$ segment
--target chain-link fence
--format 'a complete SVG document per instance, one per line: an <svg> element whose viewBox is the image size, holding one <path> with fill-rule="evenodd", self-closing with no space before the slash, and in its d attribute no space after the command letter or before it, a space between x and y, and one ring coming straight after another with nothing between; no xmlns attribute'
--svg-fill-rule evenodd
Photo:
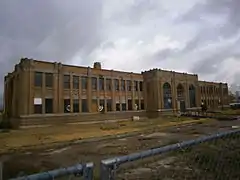
<svg viewBox="0 0 240 180"><path fill-rule="evenodd" d="M93 178L93 163L87 163L85 164L77 164L77 165L65 168L56 169L54 170L36 174L31 175L27 176L22 176L17 178L11 179L14 180L51 180L56 179L61 180L71 180L75 179L92 180Z"/></svg>
<svg viewBox="0 0 240 180"><path fill-rule="evenodd" d="M185 179L194 180L202 179L211 180L240 180L240 130L230 131L209 136L201 137L197 139L170 145L163 147L129 155L102 161L101 168L101 179L103 180L122 179L135 180L140 179L153 180L157 179L166 180L181 180Z"/></svg>

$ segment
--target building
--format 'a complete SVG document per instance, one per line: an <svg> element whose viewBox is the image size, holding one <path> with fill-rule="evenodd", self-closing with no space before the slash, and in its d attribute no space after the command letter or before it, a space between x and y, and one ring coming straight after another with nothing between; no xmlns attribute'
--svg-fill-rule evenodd
<svg viewBox="0 0 240 180"><path fill-rule="evenodd" d="M236 93L236 102L239 103L240 103L240 91L236 91L235 95Z"/></svg>
<svg viewBox="0 0 240 180"><path fill-rule="evenodd" d="M41 117L46 116L74 114L90 114L102 112L125 112L142 111L150 109L161 110L171 110L177 108L177 100L183 99L186 108L195 108L200 106L202 100L211 108L217 108L219 105L228 104L227 96L228 88L227 84L199 81L196 74L179 73L171 71L158 70L158 69L140 73L124 72L102 69L101 64L96 62L93 67L83 67L67 65L54 62L54 63L24 58L15 67L14 71L5 76L4 103L4 109L9 117L32 117L41 115Z"/></svg>

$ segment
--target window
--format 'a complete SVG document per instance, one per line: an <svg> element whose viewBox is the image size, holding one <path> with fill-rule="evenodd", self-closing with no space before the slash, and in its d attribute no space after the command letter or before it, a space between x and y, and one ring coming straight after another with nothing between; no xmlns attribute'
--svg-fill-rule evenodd
<svg viewBox="0 0 240 180"><path fill-rule="evenodd" d="M42 77L43 73L41 72L35 72L34 79L34 83L35 87L42 87Z"/></svg>
<svg viewBox="0 0 240 180"><path fill-rule="evenodd" d="M119 80L117 79L114 80L115 90L118 91L119 91Z"/></svg>
<svg viewBox="0 0 240 180"><path fill-rule="evenodd" d="M131 91L131 81L129 79L127 82L127 90L130 91Z"/></svg>
<svg viewBox="0 0 240 180"><path fill-rule="evenodd" d="M144 108L144 100L141 100L141 110L144 110L145 106Z"/></svg>
<svg viewBox="0 0 240 180"><path fill-rule="evenodd" d="M64 85L64 89L70 89L70 75L64 75L63 80Z"/></svg>
<svg viewBox="0 0 240 180"><path fill-rule="evenodd" d="M53 99L45 99L45 113L53 113Z"/></svg>
<svg viewBox="0 0 240 180"><path fill-rule="evenodd" d="M46 73L45 76L45 83L46 87L53 87L53 74L51 73Z"/></svg>
<svg viewBox="0 0 240 180"><path fill-rule="evenodd" d="M126 107L126 103L122 103L122 111L126 111L127 110Z"/></svg>
<svg viewBox="0 0 240 180"><path fill-rule="evenodd" d="M64 99L64 113L70 113L71 109L69 108L71 108L70 103L70 99Z"/></svg>
<svg viewBox="0 0 240 180"><path fill-rule="evenodd" d="M99 78L99 89L102 91L104 91L104 78Z"/></svg>
<svg viewBox="0 0 240 180"><path fill-rule="evenodd" d="M132 105L132 100L130 98L128 101L128 110L133 110Z"/></svg>
<svg viewBox="0 0 240 180"><path fill-rule="evenodd" d="M87 99L82 99L81 103L82 102L81 106L82 105L81 109L83 113L84 112L88 112L88 106Z"/></svg>
<svg viewBox="0 0 240 180"><path fill-rule="evenodd" d="M34 104L33 102L34 106L34 113L37 114L42 114L42 98L34 98Z"/></svg>
<svg viewBox="0 0 240 180"><path fill-rule="evenodd" d="M73 111L74 113L78 113L79 111L79 99L73 99Z"/></svg>
<svg viewBox="0 0 240 180"><path fill-rule="evenodd" d="M121 80L121 90L124 91L125 91L125 80Z"/></svg>
<svg viewBox="0 0 240 180"><path fill-rule="evenodd" d="M120 111L120 103L116 103L116 111Z"/></svg>
<svg viewBox="0 0 240 180"><path fill-rule="evenodd" d="M111 91L111 79L106 79L106 89L109 91Z"/></svg>
<svg viewBox="0 0 240 180"><path fill-rule="evenodd" d="M99 101L99 105L102 106L103 106L103 108L102 113L104 111L105 107L105 100L104 99L100 99Z"/></svg>
<svg viewBox="0 0 240 180"><path fill-rule="evenodd" d="M91 78L92 82L92 90L97 90L97 78L96 77L93 77Z"/></svg>
<svg viewBox="0 0 240 180"><path fill-rule="evenodd" d="M138 91L138 81L134 81L135 92L136 91Z"/></svg>
<svg viewBox="0 0 240 180"><path fill-rule="evenodd" d="M107 111L112 111L112 101L113 100L109 99L107 101Z"/></svg>
<svg viewBox="0 0 240 180"><path fill-rule="evenodd" d="M86 90L87 88L88 83L87 82L87 78L88 77L85 76L81 77L81 85L83 90Z"/></svg>
<svg viewBox="0 0 240 180"><path fill-rule="evenodd" d="M142 90L143 92L143 82L141 80L139 83L140 88L139 86L141 92Z"/></svg>
<svg viewBox="0 0 240 180"><path fill-rule="evenodd" d="M135 106L136 109L133 110L139 110L139 100L137 99L135 99L135 104L136 108Z"/></svg>
<svg viewBox="0 0 240 180"><path fill-rule="evenodd" d="M73 79L73 89L79 89L79 76L75 76L74 74Z"/></svg>

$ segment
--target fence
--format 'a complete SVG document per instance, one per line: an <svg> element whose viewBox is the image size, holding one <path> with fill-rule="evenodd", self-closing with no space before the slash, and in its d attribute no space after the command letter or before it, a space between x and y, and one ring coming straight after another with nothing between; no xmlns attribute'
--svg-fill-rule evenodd
<svg viewBox="0 0 240 180"><path fill-rule="evenodd" d="M64 177L74 175L74 176L83 177L83 180L92 180L93 178L93 167L94 167L93 163L88 163L84 164L77 164L77 165L65 168L62 168L54 170L36 174L31 175L17 178L11 180L50 180L63 177L65 179Z"/></svg>
<svg viewBox="0 0 240 180"><path fill-rule="evenodd" d="M165 170L156 168L157 165L153 165L155 169L155 177L153 177L154 171L150 171L150 178L145 175L146 171L141 173L139 179L159 179L159 177L168 179L170 178L177 179L221 179L221 177L216 177L220 174L218 172L215 176L210 173L208 173L215 177L208 178L204 178L202 173L197 167L193 167L196 171L191 170L191 175L184 174L182 170L183 166L182 159L193 159L202 165L204 165L203 172L210 171L218 167L218 169L225 167L224 163L228 164L232 163L230 170L232 173L235 169L235 174L231 173L228 175L232 175L231 179L240 179L240 140L238 136L240 135L240 129L235 130L202 137L198 138L198 139L186 141L162 147L141 152L115 158L103 160L101 162L101 167L100 171L101 175L101 180L111 180L116 179L117 175L116 173L120 166L126 163L130 162L145 159L154 156L179 150L183 152L177 162L171 164L176 167L182 164L179 169L181 170L178 174L173 175L173 169L167 168L169 172ZM217 140L221 140L225 141L220 144L226 147L219 153L219 147L214 147L211 153L202 155L201 152L204 153L204 147L200 150L191 149L194 145L198 145L205 143L211 142L210 146L213 145L214 140L214 146L218 144ZM223 156L228 152L233 153L229 150L236 150L233 157L227 155ZM238 142L231 142L231 146L229 138L233 140L238 140ZM133 173L133 179L138 179ZM220 158L227 158L226 162ZM215 165L212 158L215 158ZM185 177L180 177L183 173ZM205 150L208 149L209 147L205 147ZM225 176L228 173L224 172ZM174 177L171 176L178 176L178 178ZM229 178L224 177L224 180ZM235 149L233 145L237 146ZM131 179L130 177L125 179ZM189 163L194 163L192 162L186 162ZM124 180L125 178L120 177ZM215 151L215 156L213 153ZM211 165L211 167L206 167L209 166ZM156 159L153 160L156 161Z"/></svg>
<svg viewBox="0 0 240 180"><path fill-rule="evenodd" d="M100 164L100 179L103 180L126 179L131 179L131 176L126 178L120 177L125 175L134 168L125 166L132 163L137 163L139 160L144 162L144 167L146 167L146 163L152 171L141 171L139 178L133 173L132 175L132 179L176 179L222 179L226 180L229 179L234 180L240 179L240 129L235 130L229 131L201 137L196 139L173 144L158 148L148 150L141 152L109 159L102 160ZM85 164L79 164L75 166L55 170L23 177L17 178L14 180L22 180L26 179L33 180L45 180L58 178L73 174L78 176L82 176L84 180L91 180L94 178L93 173L93 163L89 163ZM157 158L164 160L168 159L168 162L161 162L159 166ZM150 163L145 161L146 159L155 157ZM173 160L169 162L169 158ZM155 161L155 165L151 163ZM139 163L141 167L143 164Z"/></svg>

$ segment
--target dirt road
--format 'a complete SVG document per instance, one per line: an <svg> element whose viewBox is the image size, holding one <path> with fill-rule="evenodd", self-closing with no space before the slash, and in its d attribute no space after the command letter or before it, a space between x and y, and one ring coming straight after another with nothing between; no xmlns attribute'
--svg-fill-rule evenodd
<svg viewBox="0 0 240 180"><path fill-rule="evenodd" d="M232 129L232 126L238 125L240 123L235 121L230 122L208 121L203 122L199 122L193 125L180 125L177 127L167 127L163 128L153 124L152 129L147 132L140 134L136 134L130 137L117 137L114 139L99 140L98 142L92 142L78 143L62 147L49 148L49 147L29 149L26 151L10 153L4 155L5 162L4 163L4 178L15 177L19 175L23 175L35 173L40 171L44 171L61 167L65 167L79 163L91 161L95 163L98 170L99 161L105 158L128 154L130 153L164 145L190 139L206 134L210 134L219 131L224 131L228 129Z"/></svg>

